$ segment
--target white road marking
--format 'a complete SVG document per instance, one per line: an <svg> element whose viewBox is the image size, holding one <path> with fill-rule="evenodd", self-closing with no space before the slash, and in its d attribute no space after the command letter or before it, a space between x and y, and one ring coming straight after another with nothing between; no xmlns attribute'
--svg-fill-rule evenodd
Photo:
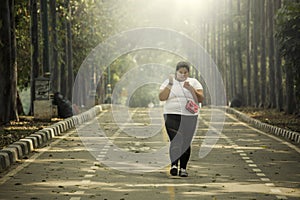
<svg viewBox="0 0 300 200"><path fill-rule="evenodd" d="M263 173L257 173L256 175L261 177L265 177L266 175Z"/></svg>
<svg viewBox="0 0 300 200"><path fill-rule="evenodd" d="M267 176L263 173L258 173L261 172L262 172L262 170L256 167L258 166L251 160L243 150L239 150L237 145L230 139L225 135L225 134L217 132L220 134L222 134L225 139L230 145L235 146L236 151L248 165L250 167L255 167L257 168L252 169L255 173L256 171L256 175L260 177L265 177ZM278 141L283 144L284 144L293 149L299 153L300 153L300 149L294 145L291 144L283 140L272 135L270 135L259 130L250 126L247 124L236 119L229 114L227 113L225 113L228 117L238 122L244 126L269 137ZM280 189L273 189L273 188L269 190L273 193L282 193ZM271 187L275 187L275 184L273 183L265 183L266 186ZM270 179L268 178L260 178L260 180L266 182L270 182ZM276 198L281 199L287 199L287 197L285 196L276 196ZM209 124L203 120L204 124L206 124L208 127L209 125ZM214 129L213 127L210 128ZM248 164L251 163L253 164Z"/></svg>
<svg viewBox="0 0 300 200"><path fill-rule="evenodd" d="M71 197L70 200L80 200L82 198L80 197Z"/></svg>
<svg viewBox="0 0 300 200"><path fill-rule="evenodd" d="M246 160L250 160L250 158L248 157L242 157L242 159Z"/></svg>
<svg viewBox="0 0 300 200"><path fill-rule="evenodd" d="M255 172L262 172L262 170L257 168L253 169L251 169Z"/></svg>
<svg viewBox="0 0 300 200"><path fill-rule="evenodd" d="M73 193L75 194L79 194L77 195L81 194L84 194L86 192L84 191L77 191L75 192Z"/></svg>
<svg viewBox="0 0 300 200"><path fill-rule="evenodd" d="M270 189L272 193L282 193L280 189Z"/></svg>
<svg viewBox="0 0 300 200"><path fill-rule="evenodd" d="M237 122L240 122L240 124L252 130L254 130L254 131L264 135L273 139L285 145L299 153L300 153L300 148L299 148L296 146L278 137L264 132L260 130L250 126L247 124L241 121L240 121L231 115L232 114L225 113L226 117L227 116L233 120Z"/></svg>
<svg viewBox="0 0 300 200"><path fill-rule="evenodd" d="M92 181L90 180L82 180L81 183L84 184L88 184Z"/></svg>
<svg viewBox="0 0 300 200"><path fill-rule="evenodd" d="M86 178L91 178L95 176L96 175L91 174L87 174L83 177Z"/></svg>
<svg viewBox="0 0 300 200"><path fill-rule="evenodd" d="M284 200L289 199L285 196L276 196L277 198L281 200Z"/></svg>
<svg viewBox="0 0 300 200"><path fill-rule="evenodd" d="M266 183L265 185L269 187L275 187L274 183Z"/></svg>
<svg viewBox="0 0 300 200"><path fill-rule="evenodd" d="M248 164L249 167L257 167L257 165L255 164Z"/></svg>
<svg viewBox="0 0 300 200"><path fill-rule="evenodd" d="M261 180L265 182L269 182L271 180L268 178L261 178Z"/></svg>

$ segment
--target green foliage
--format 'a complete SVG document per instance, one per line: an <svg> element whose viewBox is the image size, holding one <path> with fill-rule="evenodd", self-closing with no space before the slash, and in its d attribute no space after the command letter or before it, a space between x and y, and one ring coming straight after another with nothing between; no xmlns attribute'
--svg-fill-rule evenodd
<svg viewBox="0 0 300 200"><path fill-rule="evenodd" d="M300 93L300 61L299 63L300 57L300 3L298 2L289 1L281 8L277 14L276 18L277 24L276 36L279 42L281 52L285 59L285 63L287 67L292 67L294 72L296 89L296 95L299 103Z"/></svg>
<svg viewBox="0 0 300 200"><path fill-rule="evenodd" d="M280 43L281 52L284 57L288 60L292 61L295 65L300 65L300 63L294 61L299 61L300 55L300 3L289 3L281 8L278 13L277 16L277 31L276 35Z"/></svg>
<svg viewBox="0 0 300 200"><path fill-rule="evenodd" d="M66 30L63 29L64 19L70 19L72 26L73 50L73 54L74 74L76 74L82 62L93 48L110 35L114 28L114 22L110 15L112 7L110 2L94 1L72 0L70 1L71 7L71 16L67 13L64 0L59 0L57 3L57 34L59 46L58 47L58 51L60 55L63 51L62 40L66 34ZM18 76L18 85L21 90L29 86L30 82L31 66L30 35L30 18L29 1L19 0L15 2L17 50ZM40 36L39 40L40 50L39 56L41 61L42 54L41 49L42 42ZM59 56L59 63L64 62L62 56ZM52 29L49 22L49 30L51 33ZM51 15L48 16L50 22ZM38 10L39 8L39 1L38 3Z"/></svg>
<svg viewBox="0 0 300 200"><path fill-rule="evenodd" d="M101 42L111 35L114 29L116 23L115 23L114 19L109 16L113 9L110 2L96 1L78 1L74 0L71 1L72 9L72 23L73 45L73 54L74 72L76 73L80 66L83 61L93 48L94 48Z"/></svg>
<svg viewBox="0 0 300 200"><path fill-rule="evenodd" d="M18 85L20 90L22 90L30 85L31 62L30 57L31 59L30 46L30 13L28 7L28 2L24 1L16 1L15 4L15 11L16 41L17 49L18 81Z"/></svg>
<svg viewBox="0 0 300 200"><path fill-rule="evenodd" d="M147 106L151 103L157 105L159 104L158 96L159 90L159 86L154 84L147 84L149 85L145 85L137 89L131 97L129 101L129 106L132 107L149 107Z"/></svg>

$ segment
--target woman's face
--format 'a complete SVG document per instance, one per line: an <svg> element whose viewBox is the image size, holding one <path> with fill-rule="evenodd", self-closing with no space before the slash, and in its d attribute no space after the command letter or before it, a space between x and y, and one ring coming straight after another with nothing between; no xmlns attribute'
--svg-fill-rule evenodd
<svg viewBox="0 0 300 200"><path fill-rule="evenodd" d="M176 72L176 77L178 81L184 81L188 78L189 74L189 72L186 68L182 67L183 68L179 68Z"/></svg>

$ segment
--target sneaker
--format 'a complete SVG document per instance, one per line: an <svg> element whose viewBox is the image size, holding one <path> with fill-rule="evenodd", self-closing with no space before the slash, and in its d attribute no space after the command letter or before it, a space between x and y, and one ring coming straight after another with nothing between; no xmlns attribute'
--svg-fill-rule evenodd
<svg viewBox="0 0 300 200"><path fill-rule="evenodd" d="M181 168L179 172L179 176L182 177L188 177L188 173L187 173L186 169Z"/></svg>
<svg viewBox="0 0 300 200"><path fill-rule="evenodd" d="M177 166L175 165L173 165L170 170L170 174L173 176L177 176L178 170Z"/></svg>

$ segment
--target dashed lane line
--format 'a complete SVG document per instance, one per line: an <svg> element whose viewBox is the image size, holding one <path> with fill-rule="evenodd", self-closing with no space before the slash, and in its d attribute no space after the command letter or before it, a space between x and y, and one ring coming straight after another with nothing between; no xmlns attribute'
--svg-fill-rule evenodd
<svg viewBox="0 0 300 200"><path fill-rule="evenodd" d="M256 174L256 176L260 177L260 180L265 183L266 186L270 187L270 192L273 194L277 194L276 199L288 199L287 197L282 195L277 195L282 193L282 191L280 189L276 188L275 184L271 182L271 180L262 172L263 171L256 166L258 165L254 163L243 150L238 149L238 145L235 143L229 138L224 134L220 132L216 129L213 127L209 125L209 123L202 119L202 120L204 124L212 129L218 134L223 136L222 137L226 140L226 142L232 145L235 150L248 165L249 167L253 167L252 172L253 170ZM300 150L297 147L288 143L287 143L280 139L275 137L276 136L271 136L248 125L242 122L240 122L243 125L251 129L259 132L265 135L269 136L274 139L275 139L280 142L287 145L293 149L295 149L299 154ZM225 115L238 122L239 122L239 121L232 117L231 115L227 114Z"/></svg>
<svg viewBox="0 0 300 200"><path fill-rule="evenodd" d="M86 189L88 188L88 184L90 184L91 180L89 179L95 176L93 175L99 167L97 165L101 164L98 162L89 168L92 169L87 172L90 174L87 174L83 177L87 178L86 180L82 180L82 182L80 182L84 185L79 187L81 189ZM104 159L107 153L111 146L110 142L109 144L108 142L102 149L100 153L97 156L97 160L100 161ZM110 141L112 141L120 135L122 131L120 128L119 130L110 137ZM79 200L82 198L80 197L73 197L69 199L72 200ZM86 125L93 123L94 123L94 121L99 119L102 115L100 117L100 115L94 120L93 120ZM136 109L132 112L134 113L138 110ZM84 191L82 191L81 195L85 194L84 193ZM78 195L80 195L79 193ZM75 198L77 199L74 199Z"/></svg>

